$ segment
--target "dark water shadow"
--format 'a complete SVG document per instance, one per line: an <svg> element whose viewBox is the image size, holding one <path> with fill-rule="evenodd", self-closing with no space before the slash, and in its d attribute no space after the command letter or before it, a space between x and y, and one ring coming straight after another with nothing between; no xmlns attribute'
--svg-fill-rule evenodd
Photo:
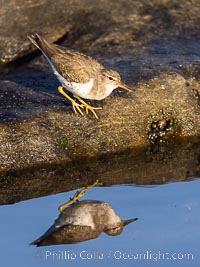
<svg viewBox="0 0 200 267"><path fill-rule="evenodd" d="M25 67L23 67L11 74L4 77L5 78L23 87L31 88L34 91L38 93L43 93L48 92L52 94L53 95L59 95L55 89L59 86L59 83L48 65L44 65L44 61L43 59L43 63L35 65L31 64Z"/></svg>
<svg viewBox="0 0 200 267"><path fill-rule="evenodd" d="M3 204L13 203L24 200L58 193L68 191L82 187L88 184L92 184L96 179L100 180L104 186L124 184L149 185L161 184L178 181L186 181L192 177L198 177L200 173L200 143L198 137L196 140L187 138L181 141L173 142L173 144L166 144L150 147L136 148L133 150L129 150L118 153L108 154L103 155L96 158L82 158L69 162L62 162L55 164L38 165L32 168L21 169L15 172L9 171L1 175L0 180L1 187L0 192L0 203Z"/></svg>
<svg viewBox="0 0 200 267"><path fill-rule="evenodd" d="M177 37L167 38L157 37L146 43L141 46L137 46L131 47L127 46L127 51L121 54L106 55L105 60L107 66L111 66L109 63L115 58L112 67L119 71L126 81L131 84L134 85L141 81L147 81L152 78L158 75L162 72L174 72L178 73L186 78L193 76L197 78L200 71L200 37L195 37L175 36Z"/></svg>

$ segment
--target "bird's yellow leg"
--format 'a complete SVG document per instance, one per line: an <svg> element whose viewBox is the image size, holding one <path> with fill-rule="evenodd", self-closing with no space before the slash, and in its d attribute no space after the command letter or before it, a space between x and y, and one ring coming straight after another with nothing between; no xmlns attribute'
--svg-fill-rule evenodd
<svg viewBox="0 0 200 267"><path fill-rule="evenodd" d="M102 107L93 107L88 104L84 101L77 95L74 94L73 96L77 99L79 100L79 102L83 105L81 106L86 108L86 114L88 114L89 110L92 112L96 119L98 119L98 117L95 111L94 110L102 109Z"/></svg>
<svg viewBox="0 0 200 267"><path fill-rule="evenodd" d="M81 105L77 103L76 102L76 101L66 94L63 89L63 86L59 86L58 89L59 92L71 102L74 113L77 113L77 110L82 116L84 115L80 108L84 107L83 106L81 103Z"/></svg>
<svg viewBox="0 0 200 267"><path fill-rule="evenodd" d="M78 191L74 194L73 198L70 198L70 200L66 202L65 203L60 205L58 208L59 212L62 212L65 207L73 203L79 199L80 197L84 196L85 192L89 189L95 186L95 185L99 185L103 184L98 181L100 180L96 180L92 185L89 185L84 187L79 191Z"/></svg>

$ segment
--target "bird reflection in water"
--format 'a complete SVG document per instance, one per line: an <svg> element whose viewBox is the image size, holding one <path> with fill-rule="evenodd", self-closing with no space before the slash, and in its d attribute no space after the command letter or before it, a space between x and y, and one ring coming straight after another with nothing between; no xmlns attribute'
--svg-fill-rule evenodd
<svg viewBox="0 0 200 267"><path fill-rule="evenodd" d="M51 227L40 237L36 240L30 243L37 246L45 246L59 244L70 244L88 240L93 239L97 237L103 232L109 235L113 236L121 234L123 230L124 226L128 225L128 224L137 220L137 218L125 220L121 220L120 218L109 204L105 202L96 200L88 200L78 201L78 197L79 198L84 195L85 191L94 186L99 184L98 179L94 184L83 188L75 193L74 197L59 207L60 214Z"/></svg>

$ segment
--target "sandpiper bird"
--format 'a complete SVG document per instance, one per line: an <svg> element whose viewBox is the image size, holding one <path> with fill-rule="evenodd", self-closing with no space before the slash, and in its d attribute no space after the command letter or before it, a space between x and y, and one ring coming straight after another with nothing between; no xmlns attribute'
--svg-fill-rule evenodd
<svg viewBox="0 0 200 267"><path fill-rule="evenodd" d="M69 244L84 241L98 237L102 232L104 232L109 235L113 236L121 234L124 227L126 225L137 220L137 218L126 220L121 220L119 216L115 212L111 206L107 203L102 201L92 200L87 200L76 202L75 201L84 194L85 191L94 185L82 188L82 190L75 193L74 197L59 207L60 215L55 221L53 225L40 237L36 240L32 242L33 245L40 246L44 246L56 244ZM72 204L69 206L67 205Z"/></svg>
<svg viewBox="0 0 200 267"><path fill-rule="evenodd" d="M107 203L102 201L92 200L83 200L72 204L68 207L64 209L51 227L47 231L47 232L32 243L37 246L44 246L56 244L66 244L75 243L88 240L93 239L97 237L103 232L109 235L113 236L121 234L124 227L126 225L137 220L137 218L126 220L121 220L119 216L115 212L111 206Z"/></svg>
<svg viewBox="0 0 200 267"><path fill-rule="evenodd" d="M51 44L45 39L37 34L35 34L28 37L33 44L41 51L49 63L54 73L62 85L58 87L58 91L70 101L72 105L74 112L77 113L77 110L82 116L83 114L81 108L86 108L86 115L90 110L97 119L99 118L94 110L101 109L101 107L93 107L86 103L82 98L92 100L101 100L105 98L111 94L113 90L119 87L129 91L131 91L129 87L121 81L121 78L118 72L111 69L107 69L100 63L96 60L91 57L71 49L68 49L59 45ZM80 102L78 103L65 92L64 89L72 93L74 97Z"/></svg>

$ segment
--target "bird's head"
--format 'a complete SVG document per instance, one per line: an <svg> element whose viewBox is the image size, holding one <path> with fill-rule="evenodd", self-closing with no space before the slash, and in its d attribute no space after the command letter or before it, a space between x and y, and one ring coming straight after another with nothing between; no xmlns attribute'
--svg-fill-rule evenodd
<svg viewBox="0 0 200 267"><path fill-rule="evenodd" d="M105 233L109 235L114 236L121 234L121 233L123 230L124 226L125 226L139 219L137 218L133 218L135 219L121 220L117 225L109 227L109 229L104 230Z"/></svg>
<svg viewBox="0 0 200 267"><path fill-rule="evenodd" d="M118 72L111 69L104 69L102 74L103 74L105 80L108 87L112 88L112 90L113 90L119 87L120 88L121 88L128 91L132 91L126 84L122 82L120 75Z"/></svg>

